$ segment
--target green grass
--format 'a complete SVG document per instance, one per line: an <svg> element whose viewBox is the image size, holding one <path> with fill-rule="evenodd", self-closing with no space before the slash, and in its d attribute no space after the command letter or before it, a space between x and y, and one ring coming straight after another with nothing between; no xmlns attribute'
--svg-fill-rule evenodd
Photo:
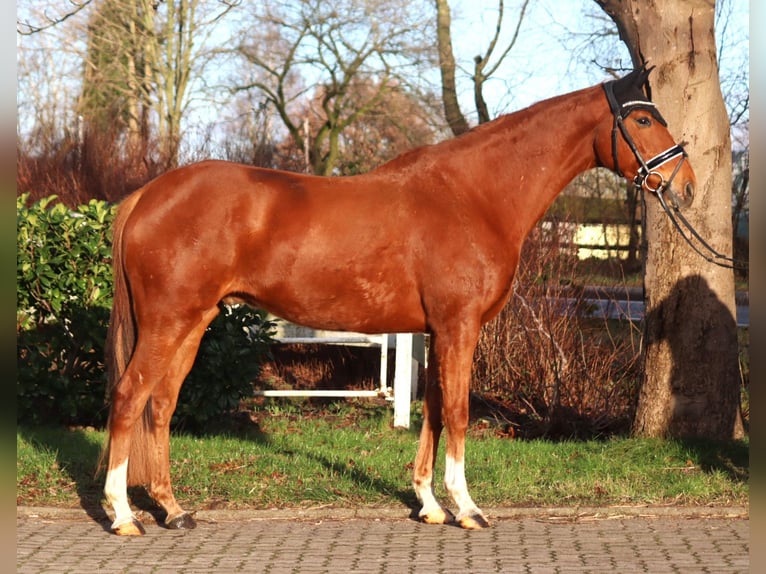
<svg viewBox="0 0 766 574"><path fill-rule="evenodd" d="M231 508L302 508L326 504L340 507L416 505L410 485L412 464L417 446L417 431L390 428L391 412L386 408L347 408L319 412L290 406L257 413L258 426L246 432L205 436L176 435L172 439L172 472L177 498L188 509ZM516 506L645 504L714 505L747 504L748 495L748 441L718 443L622 438L582 441L510 440L482 430L470 429L466 475L471 491L479 506ZM101 504L102 477L93 476L104 433L99 431L20 427L17 431L17 504L90 508ZM442 482L443 446L437 465L437 483ZM446 496L440 486L436 494Z"/></svg>

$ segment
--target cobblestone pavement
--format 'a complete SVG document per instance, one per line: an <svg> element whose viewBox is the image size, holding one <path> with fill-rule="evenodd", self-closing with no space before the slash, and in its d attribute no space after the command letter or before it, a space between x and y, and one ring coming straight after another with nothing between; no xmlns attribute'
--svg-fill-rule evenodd
<svg viewBox="0 0 766 574"><path fill-rule="evenodd" d="M488 511L493 527L482 531L465 531L453 526L424 525L392 511L368 511L366 515L331 510L302 513L287 521L282 514L249 512L197 513L198 528L188 531L168 531L145 517L146 535L139 538L121 538L108 533L108 524L73 511L61 512L42 509L17 509L17 573L175 572L192 573L231 572L282 573L457 573L490 572L539 574L576 572L609 573L746 573L749 567L749 521L746 510L731 513L669 512L549 512Z"/></svg>

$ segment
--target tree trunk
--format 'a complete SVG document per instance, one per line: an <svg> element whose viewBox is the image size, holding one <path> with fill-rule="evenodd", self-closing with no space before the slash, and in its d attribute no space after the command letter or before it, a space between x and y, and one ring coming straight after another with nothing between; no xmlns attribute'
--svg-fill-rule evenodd
<svg viewBox="0 0 766 574"><path fill-rule="evenodd" d="M645 373L633 427L634 434L644 436L702 437L717 439L739 438L744 434L740 411L740 386L733 271L704 261L680 237L654 197L646 196L645 218L647 249L644 271L646 308L645 333ZM639 0L595 0L613 18L632 55L634 65L645 63L656 68L649 78L652 98L664 115L676 140L684 142L697 178L696 199L686 213L687 219L714 248L724 253L731 253L731 145L728 118L719 85L714 30L714 4L706 0L686 0L646 3Z"/></svg>
<svg viewBox="0 0 766 574"><path fill-rule="evenodd" d="M487 61L480 56L476 56L474 60L475 65L474 70L474 100L478 116L478 123L481 124L489 122L491 120L486 102L483 93L483 86L486 79L483 73L483 69Z"/></svg>
<svg viewBox="0 0 766 574"><path fill-rule="evenodd" d="M456 89L455 71L456 66L452 49L451 34L451 18L448 0L436 0L437 16L437 37L442 87L442 97L445 113L445 117L452 132L456 136L468 131L469 126L460 109Z"/></svg>

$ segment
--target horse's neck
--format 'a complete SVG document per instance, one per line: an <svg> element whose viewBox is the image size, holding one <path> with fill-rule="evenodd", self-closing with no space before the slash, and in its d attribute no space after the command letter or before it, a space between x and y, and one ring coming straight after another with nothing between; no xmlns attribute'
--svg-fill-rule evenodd
<svg viewBox="0 0 766 574"><path fill-rule="evenodd" d="M582 90L541 102L527 109L501 117L478 128L465 136L465 144L459 154L465 154L465 162L472 162L472 171L477 174L484 174L482 192L497 210L507 210L502 216L513 220L526 233L533 227L556 197L576 175L596 165L594 146L595 130L608 111L606 100L600 87Z"/></svg>
<svg viewBox="0 0 766 574"><path fill-rule="evenodd" d="M541 102L508 117L513 122L503 135L513 147L505 152L509 157L508 167L499 171L496 175L502 185L512 185L524 178L522 186L539 195L541 201L548 205L575 176L596 164L594 145L595 130L603 118L606 108L606 101L600 89L590 88ZM515 132L520 129L524 131L522 138ZM600 106L596 98L602 98L604 106Z"/></svg>

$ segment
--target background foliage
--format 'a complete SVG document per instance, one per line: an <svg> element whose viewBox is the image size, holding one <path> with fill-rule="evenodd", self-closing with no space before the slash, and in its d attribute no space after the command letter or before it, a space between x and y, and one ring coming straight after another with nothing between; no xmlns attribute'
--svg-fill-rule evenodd
<svg viewBox="0 0 766 574"><path fill-rule="evenodd" d="M510 432L515 435L542 436L590 437L626 432L634 413L639 391L641 329L626 319L600 318L582 280L587 278L585 267L578 259L565 231L537 226L525 243L511 298L498 315L483 327L474 358L472 388L476 399L496 407L499 413L505 412Z"/></svg>
<svg viewBox="0 0 766 574"><path fill-rule="evenodd" d="M97 424L105 422L104 391L105 379L103 346L111 303L112 284L109 231L114 210L101 201L92 201L71 211L52 196L26 207L26 195L17 199L17 354L18 360L17 419L43 423Z"/></svg>
<svg viewBox="0 0 766 574"><path fill-rule="evenodd" d="M41 202L19 233L18 307L20 415L50 422L100 421L104 419L102 345L111 294L107 224L113 208L88 201L94 198L114 203L168 168L211 157L296 171L351 174L369 170L406 149L442 140L451 129L448 91L467 126L626 71L631 61L603 2L582 3L538 2L371 0L362 4L348 0L183 1L103 0L62 2L21 0L17 7L18 116L16 181L18 193ZM576 306L586 305L569 264L578 263L579 282L584 261L549 259L534 246L527 250L543 260L522 266L512 302L485 331L479 344L473 387L475 393L519 404L544 434L551 434L561 421L578 421L564 433L615 428L609 421L630 419L634 410L641 338L632 324L585 324L557 312L550 302L566 281ZM749 203L749 65L747 2L715 0L716 57L736 157L732 193L735 257L746 258ZM215 320L181 396L175 423L193 428L234 404L260 355L241 326L259 317L239 308ZM632 223L626 259L606 262L616 271L607 282L620 285L642 265L639 204L630 187L594 171L574 180L545 218L602 224ZM449 65L439 48L445 30L454 40L451 89L444 75ZM737 277L738 287L747 289L747 275ZM741 380L750 378L744 361ZM71 209L52 207L60 201Z"/></svg>

